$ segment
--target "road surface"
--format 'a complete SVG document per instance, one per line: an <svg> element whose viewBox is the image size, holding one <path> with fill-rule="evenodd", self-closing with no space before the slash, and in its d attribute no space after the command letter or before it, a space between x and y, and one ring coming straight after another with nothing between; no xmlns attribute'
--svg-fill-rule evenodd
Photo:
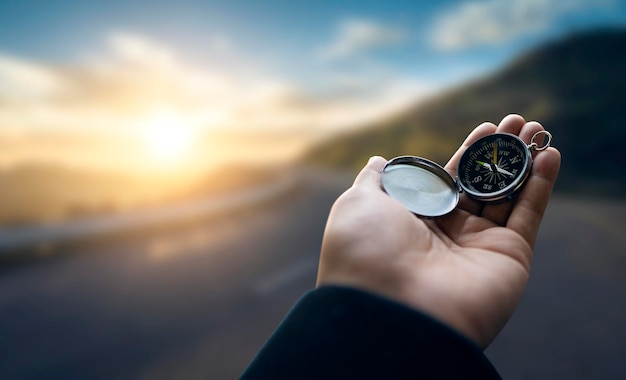
<svg viewBox="0 0 626 380"><path fill-rule="evenodd" d="M104 239L96 239L65 248L68 252L20 266L6 267L0 275L0 379L234 379L241 372L295 300L314 285L319 250L326 217L334 199L350 184L346 179L317 173L300 178L296 188L273 200L210 218ZM530 283L517 313L487 352L505 379L625 379L626 375L626 235L623 230L626 220L626 203L615 201L589 201L556 197L549 208L537 246Z"/></svg>

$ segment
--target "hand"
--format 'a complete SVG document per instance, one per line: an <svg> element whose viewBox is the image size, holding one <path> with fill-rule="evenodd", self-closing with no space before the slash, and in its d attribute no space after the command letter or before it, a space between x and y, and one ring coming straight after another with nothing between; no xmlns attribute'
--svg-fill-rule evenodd
<svg viewBox="0 0 626 380"><path fill-rule="evenodd" d="M461 194L459 206L449 215L434 219L422 219L415 216L381 189L380 173L387 160L373 156L357 177L353 186L336 201L329 216L323 241L317 286L335 284L361 288L396 300L437 318L471 339L484 348L495 338L517 306L527 282L537 232L559 170L560 154L555 148L536 153L532 172L525 187L516 200L494 205L484 205ZM445 167L454 178L460 157L468 146L482 136L496 132L506 132L518 135L528 144L533 134L544 128L537 122L526 122L519 115L508 115L497 127L490 123L483 123L471 133Z"/></svg>

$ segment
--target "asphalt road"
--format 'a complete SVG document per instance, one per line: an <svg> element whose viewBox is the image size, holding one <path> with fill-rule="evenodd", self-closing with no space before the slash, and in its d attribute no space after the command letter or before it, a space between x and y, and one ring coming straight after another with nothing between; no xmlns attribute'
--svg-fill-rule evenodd
<svg viewBox="0 0 626 380"><path fill-rule="evenodd" d="M568 199L557 197L553 198L543 222L534 255L530 281L518 309L502 332L486 352L505 379L626 379L626 202L613 200Z"/></svg>
<svg viewBox="0 0 626 380"><path fill-rule="evenodd" d="M318 173L301 178L295 188L273 200L211 218L134 233L62 248L66 254L6 268L0 275L0 379L234 379L240 373L297 298L314 285L318 254L326 216L334 199L350 184L348 180ZM623 230L626 220L626 201L589 201L556 197L548 210L536 249L533 270L528 289L515 316L486 352L505 379L626 379L626 234Z"/></svg>

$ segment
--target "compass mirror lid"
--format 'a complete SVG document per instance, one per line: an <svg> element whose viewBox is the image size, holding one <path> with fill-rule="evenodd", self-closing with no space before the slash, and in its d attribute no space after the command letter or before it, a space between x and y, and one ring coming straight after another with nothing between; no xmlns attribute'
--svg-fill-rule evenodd
<svg viewBox="0 0 626 380"><path fill-rule="evenodd" d="M449 213L457 206L459 199L459 188L454 180L443 167L432 161L420 157L410 156L401 156L388 161L382 172L381 178L383 187L388 194L416 215L426 217L433 217L442 216Z"/></svg>

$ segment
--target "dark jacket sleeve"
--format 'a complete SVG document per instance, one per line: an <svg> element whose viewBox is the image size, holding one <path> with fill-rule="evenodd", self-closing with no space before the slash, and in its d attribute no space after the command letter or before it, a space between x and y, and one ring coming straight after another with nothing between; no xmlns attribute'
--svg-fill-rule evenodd
<svg viewBox="0 0 626 380"><path fill-rule="evenodd" d="M295 305L241 376L240 380L265 379L473 379L500 379L499 375L477 345L445 325L415 310L393 301L362 291L350 288L329 286L307 292Z"/></svg>

